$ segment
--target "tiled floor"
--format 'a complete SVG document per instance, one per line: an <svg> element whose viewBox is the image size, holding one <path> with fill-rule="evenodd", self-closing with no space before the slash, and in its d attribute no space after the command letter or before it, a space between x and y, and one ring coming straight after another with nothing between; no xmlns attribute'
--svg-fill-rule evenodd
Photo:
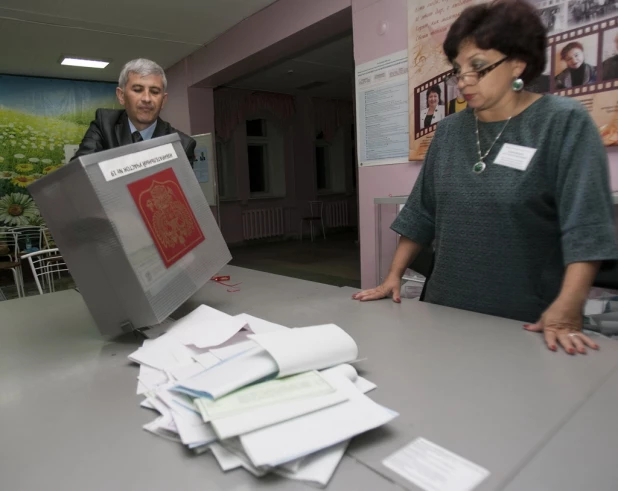
<svg viewBox="0 0 618 491"><path fill-rule="evenodd" d="M312 243L308 238L302 241L292 240L278 242L258 243L231 248L233 257L231 264L236 266L338 286L347 286L360 288L360 251L357 241L357 233L355 230L328 234L326 240L318 238ZM18 297L9 273L0 276L0 287L6 298L10 299ZM76 287L69 277L56 281L56 291L72 288ZM39 294L36 286L31 278L26 277L26 296Z"/></svg>

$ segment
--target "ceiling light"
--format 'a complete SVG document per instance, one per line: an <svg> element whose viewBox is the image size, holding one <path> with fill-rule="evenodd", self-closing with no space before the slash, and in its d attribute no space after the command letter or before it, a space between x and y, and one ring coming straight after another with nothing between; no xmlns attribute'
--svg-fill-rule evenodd
<svg viewBox="0 0 618 491"><path fill-rule="evenodd" d="M109 63L109 61L95 60L91 59L87 59L72 57L64 56L60 59L60 63L63 65L73 66L102 69L106 67Z"/></svg>

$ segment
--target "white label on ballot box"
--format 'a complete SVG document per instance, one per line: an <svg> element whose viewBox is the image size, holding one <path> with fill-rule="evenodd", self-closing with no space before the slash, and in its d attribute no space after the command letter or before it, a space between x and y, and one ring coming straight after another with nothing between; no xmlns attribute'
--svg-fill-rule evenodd
<svg viewBox="0 0 618 491"><path fill-rule="evenodd" d="M418 438L410 444L396 452L383 461L384 465L426 491L471 491L481 483L490 473L485 469L423 438Z"/></svg>
<svg viewBox="0 0 618 491"><path fill-rule="evenodd" d="M177 155L171 143L112 159L98 163L106 181L111 181L129 175L133 173L171 161L177 158Z"/></svg>

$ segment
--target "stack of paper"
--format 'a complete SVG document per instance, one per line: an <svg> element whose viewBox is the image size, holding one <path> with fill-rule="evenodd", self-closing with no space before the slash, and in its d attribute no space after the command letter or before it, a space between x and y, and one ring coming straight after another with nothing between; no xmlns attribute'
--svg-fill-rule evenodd
<svg viewBox="0 0 618 491"><path fill-rule="evenodd" d="M325 486L337 468L352 437L390 422L398 414L375 403L364 394L376 386L359 376L351 363L357 359L358 349L353 339L334 324L291 329L245 314L233 317L205 306L201 306L184 318L155 329L154 339L149 339L128 358L140 366L137 392L145 396L142 407L157 411L160 416L143 428L160 437L181 443L197 453L211 451L224 472L242 467L257 477L272 473L288 478Z"/></svg>

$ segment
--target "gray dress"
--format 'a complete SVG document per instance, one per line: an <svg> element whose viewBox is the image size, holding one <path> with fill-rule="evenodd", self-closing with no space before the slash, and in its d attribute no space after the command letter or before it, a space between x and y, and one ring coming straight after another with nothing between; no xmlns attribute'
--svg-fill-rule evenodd
<svg viewBox="0 0 618 491"><path fill-rule="evenodd" d="M559 293L566 265L575 262L614 259L618 256L606 152L596 127L583 106L577 101L547 94L511 120L502 136L486 159L487 169L477 175L471 170L478 159L473 111L469 109L450 116L439 123L419 177L407 202L391 227L394 231L422 245L428 245L435 241L436 254L434 270L427 284L425 300L432 303L534 323ZM522 171L493 163L504 142L538 149L526 169ZM505 122L478 123L483 154L503 127Z"/></svg>

